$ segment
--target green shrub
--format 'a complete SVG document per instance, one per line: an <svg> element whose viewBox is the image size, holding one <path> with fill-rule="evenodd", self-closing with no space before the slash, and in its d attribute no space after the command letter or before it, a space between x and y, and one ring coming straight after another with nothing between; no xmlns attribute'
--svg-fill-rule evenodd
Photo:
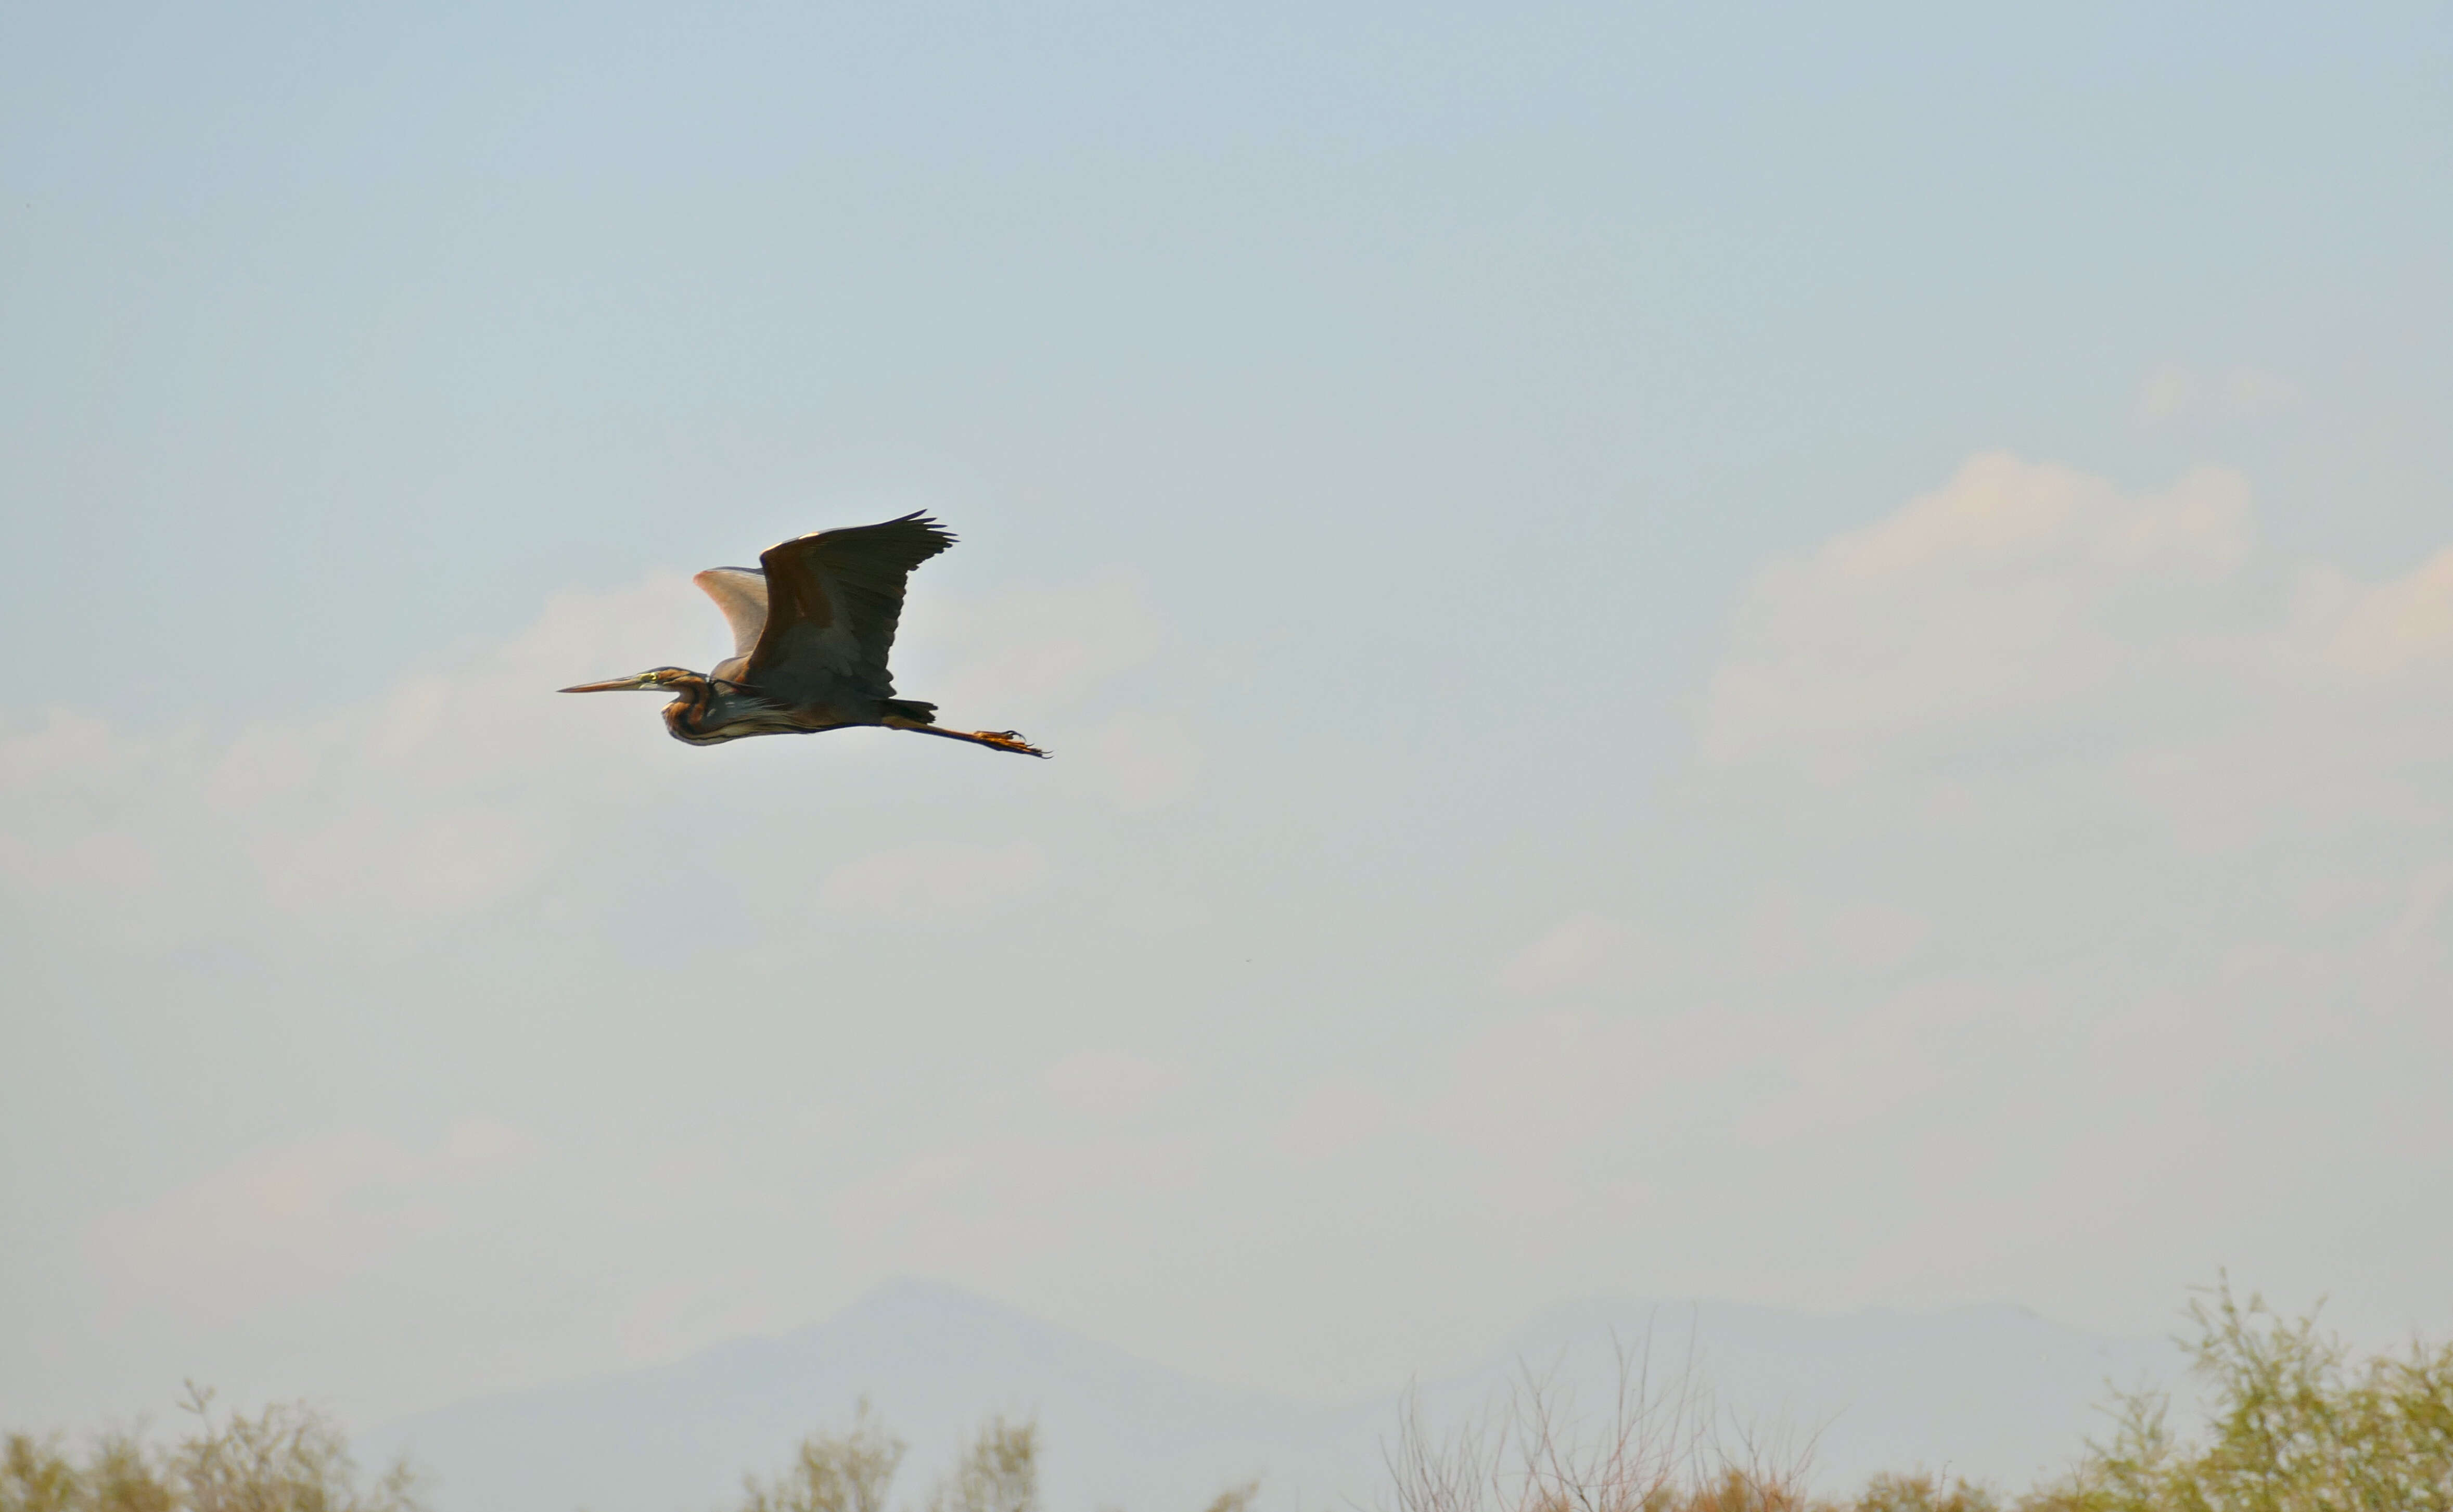
<svg viewBox="0 0 2453 1512"><path fill-rule="evenodd" d="M362 1489L342 1431L328 1418L304 1403L273 1403L253 1416L236 1412L217 1421L210 1392L189 1385L182 1407L196 1418L196 1430L169 1450L155 1448L135 1432L102 1435L79 1466L56 1441L13 1432L0 1447L0 1512L422 1512L414 1474L400 1462Z"/></svg>
<svg viewBox="0 0 2453 1512"><path fill-rule="evenodd" d="M986 1422L950 1472L939 1483L928 1500L928 1512L1038 1512L1037 1468L1038 1443L1035 1422L1012 1423L999 1416Z"/></svg>
<svg viewBox="0 0 2453 1512"><path fill-rule="evenodd" d="M763 1482L754 1475L747 1477L742 1512L885 1512L887 1493L907 1447L875 1422L870 1404L865 1397L858 1403L852 1427L843 1433L814 1432L799 1444L794 1464L772 1482Z"/></svg>
<svg viewBox="0 0 2453 1512"><path fill-rule="evenodd" d="M2108 1443L2093 1445L2072 1477L2022 1502L2021 1512L2453 1512L2453 1343L2433 1348L2415 1342L2403 1355L2356 1358L2337 1338L2319 1333L2314 1315L2286 1320L2254 1295L2241 1303L2225 1280L2192 1303L2194 1367L2207 1386L2207 1429L2203 1439L2184 1441L2171 1430L2169 1397L2152 1392L2124 1396L2115 1404L2116 1431Z"/></svg>
<svg viewBox="0 0 2453 1512"><path fill-rule="evenodd" d="M1845 1504L1848 1512L2002 1512L2002 1503L1991 1491L1953 1477L1946 1484L1931 1474L1877 1474L1855 1499Z"/></svg>

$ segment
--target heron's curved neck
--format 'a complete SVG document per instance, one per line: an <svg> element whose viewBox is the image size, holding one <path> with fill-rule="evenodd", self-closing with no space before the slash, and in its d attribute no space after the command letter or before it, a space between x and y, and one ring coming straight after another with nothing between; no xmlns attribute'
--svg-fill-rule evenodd
<svg viewBox="0 0 2453 1512"><path fill-rule="evenodd" d="M702 720L711 705L713 689L709 680L694 675L685 678L671 678L665 685L674 690L676 697L662 711L668 727L675 735L687 740L700 732Z"/></svg>

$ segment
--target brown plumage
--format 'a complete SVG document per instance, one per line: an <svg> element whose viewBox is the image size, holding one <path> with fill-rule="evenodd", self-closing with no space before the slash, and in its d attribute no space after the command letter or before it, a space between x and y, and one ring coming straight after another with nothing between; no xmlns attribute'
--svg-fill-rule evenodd
<svg viewBox="0 0 2453 1512"><path fill-rule="evenodd" d="M955 537L918 512L876 525L820 532L782 543L762 553L760 568L718 567L700 572L693 580L716 604L734 631L734 654L705 674L664 666L631 677L563 688L567 692L663 688L678 695L663 711L670 734L689 744L711 745L763 734L806 733L864 726L904 729L1022 754L1047 756L1012 731L962 731L934 728L934 704L896 698L887 665L910 570L954 544Z"/></svg>

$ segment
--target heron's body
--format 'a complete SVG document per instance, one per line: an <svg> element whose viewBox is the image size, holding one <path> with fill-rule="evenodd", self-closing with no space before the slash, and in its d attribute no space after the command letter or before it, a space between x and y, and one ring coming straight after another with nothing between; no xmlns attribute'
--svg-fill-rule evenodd
<svg viewBox="0 0 2453 1512"><path fill-rule="evenodd" d="M628 678L564 688L568 692L664 689L676 695L662 712L671 735L690 745L715 745L748 737L866 726L906 729L1024 754L1045 756L1011 731L959 731L935 728L933 704L896 698L887 665L909 571L954 542L936 523L915 514L872 526L822 532L780 544L762 554L760 568L711 567L693 578L725 614L734 633L735 652L705 674L668 666Z"/></svg>

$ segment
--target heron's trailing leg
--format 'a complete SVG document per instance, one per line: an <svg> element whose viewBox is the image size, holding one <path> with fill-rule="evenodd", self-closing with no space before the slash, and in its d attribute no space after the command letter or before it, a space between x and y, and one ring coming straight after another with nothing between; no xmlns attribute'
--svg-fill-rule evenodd
<svg viewBox="0 0 2453 1512"><path fill-rule="evenodd" d="M981 745L993 748L1046 759L1050 753L1029 745L1015 731L962 731L942 728L909 720L890 716L883 722L889 727Z"/></svg>

